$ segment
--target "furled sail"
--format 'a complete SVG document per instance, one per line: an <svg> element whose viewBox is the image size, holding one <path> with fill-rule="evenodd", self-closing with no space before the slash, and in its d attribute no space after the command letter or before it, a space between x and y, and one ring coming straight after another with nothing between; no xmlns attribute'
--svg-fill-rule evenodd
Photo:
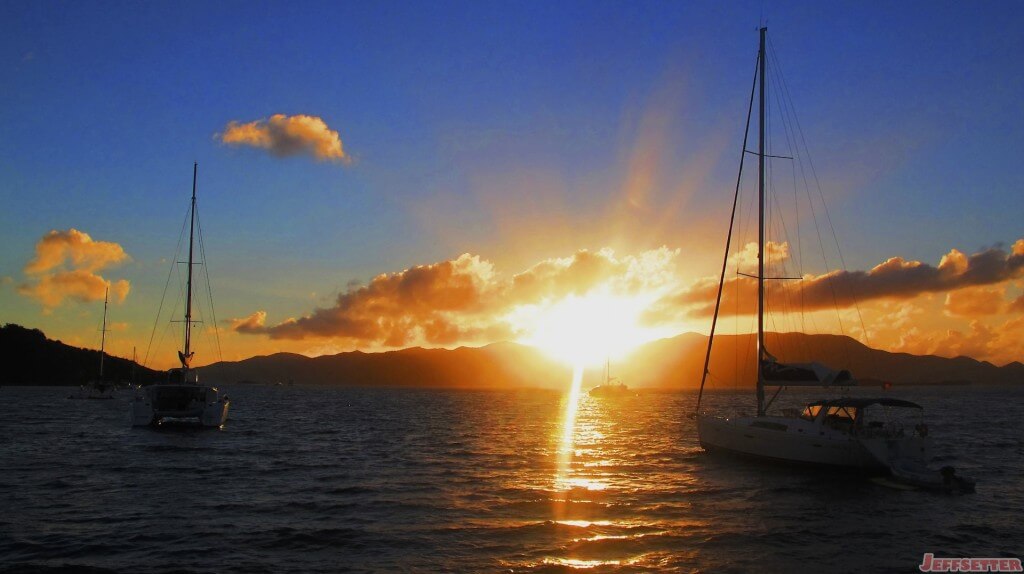
<svg viewBox="0 0 1024 574"><path fill-rule="evenodd" d="M180 351L178 353L179 359L183 366L188 367L194 355L194 351L187 354L187 355Z"/></svg>

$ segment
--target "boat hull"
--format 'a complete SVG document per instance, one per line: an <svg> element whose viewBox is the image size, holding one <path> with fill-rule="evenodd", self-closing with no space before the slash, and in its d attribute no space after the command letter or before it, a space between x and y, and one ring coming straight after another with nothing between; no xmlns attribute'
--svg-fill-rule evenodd
<svg viewBox="0 0 1024 574"><path fill-rule="evenodd" d="M893 460L908 456L923 456L926 446L920 437L909 437L893 439L860 437L798 418L769 416L725 418L700 416L696 419L701 447L710 452L723 452L753 458L805 465L860 469L866 471L888 471Z"/></svg>
<svg viewBox="0 0 1024 574"><path fill-rule="evenodd" d="M133 426L154 426L167 422L189 422L205 427L220 427L225 423L228 417L230 402L226 397L220 395L216 388L195 385L178 384L174 385L155 385L143 388L132 403L131 417Z"/></svg>

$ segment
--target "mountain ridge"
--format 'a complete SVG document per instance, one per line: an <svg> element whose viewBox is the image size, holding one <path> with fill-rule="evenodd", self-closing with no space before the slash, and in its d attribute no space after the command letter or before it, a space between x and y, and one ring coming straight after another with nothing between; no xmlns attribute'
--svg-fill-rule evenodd
<svg viewBox="0 0 1024 574"><path fill-rule="evenodd" d="M308 358L299 354L289 368L251 359L212 364L204 368L205 376L224 384L240 380L271 382L288 380L316 384L419 387L494 388L548 387L564 389L571 376L571 368L550 358L538 349L507 340L482 346L447 349L414 347L377 353L354 351ZM782 362L820 362L835 368L849 369L861 382L904 384L965 383L976 384L1024 384L1024 365L1016 361L1000 367L965 356L950 358L873 349L845 335L808 335L800 333L766 333L766 346ZM698 386L708 337L691 332L647 343L630 354L627 360L613 363L612 372L631 386L654 388L690 388ZM729 379L737 381L736 388L752 384L755 334L717 336L709 370L718 380ZM584 385L589 386L603 381L603 367L586 369ZM733 388L710 382L709 388ZM743 368L729 368L730 358Z"/></svg>
<svg viewBox="0 0 1024 574"><path fill-rule="evenodd" d="M566 388L573 370L533 347L510 341L501 341L478 347L463 346L452 349L413 347L376 353L353 351L314 357L284 351L235 361L222 361L198 368L203 382L216 384L296 382L305 384L475 389L494 388ZM766 348L782 362L820 362L831 367L850 370L863 384L926 384L1024 384L1024 364L1017 360L1002 366L964 356L951 358L879 350L844 335L766 332ZM15 365L2 376L2 384L78 385L95 377L99 351L74 347L47 339L41 331L9 324L0 329L0 347L8 365ZM612 362L612 373L631 387L681 389L699 386L708 336L690 332L645 343L622 360ZM750 334L715 336L708 388L747 388L752 386L756 335ZM133 362L106 355L111 379L127 380ZM585 388L604 381L603 366L584 370ZM135 365L137 380L147 382L161 381L163 373Z"/></svg>
<svg viewBox="0 0 1024 574"><path fill-rule="evenodd" d="M28 328L9 323L0 327L0 357L6 367L0 371L0 384L61 385L81 385L98 378L100 354L98 350L75 347L56 340L48 339L41 330ZM104 380L111 382L126 382L133 381L145 383L163 380L164 376L162 372L146 368L130 360L104 353Z"/></svg>

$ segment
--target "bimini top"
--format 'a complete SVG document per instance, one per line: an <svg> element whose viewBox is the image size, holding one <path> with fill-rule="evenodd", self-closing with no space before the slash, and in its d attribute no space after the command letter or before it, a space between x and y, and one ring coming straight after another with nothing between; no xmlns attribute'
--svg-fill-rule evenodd
<svg viewBox="0 0 1024 574"><path fill-rule="evenodd" d="M807 406L844 407L864 408L871 405L878 404L884 406L890 406L894 407L924 409L919 405L909 401L891 398L861 398L846 397L837 399L822 400L811 403Z"/></svg>

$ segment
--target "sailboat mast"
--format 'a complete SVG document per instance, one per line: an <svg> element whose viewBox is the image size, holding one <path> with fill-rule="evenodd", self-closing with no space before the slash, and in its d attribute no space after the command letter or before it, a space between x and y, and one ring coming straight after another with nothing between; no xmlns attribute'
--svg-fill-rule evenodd
<svg viewBox="0 0 1024 574"><path fill-rule="evenodd" d="M106 324L108 301L109 287L105 288L104 309L101 331L101 340L100 359L99 376L101 382L103 380L104 370L105 339Z"/></svg>
<svg viewBox="0 0 1024 574"><path fill-rule="evenodd" d="M757 357L757 415L765 415L764 402L764 387L762 375L762 365L765 354L764 341L764 253L765 231L765 108L766 32L767 28L763 26L760 30L759 66L759 109L758 180L759 228L758 251L758 334Z"/></svg>
<svg viewBox="0 0 1024 574"><path fill-rule="evenodd" d="M192 306L193 253L194 243L194 231L196 200L197 162L194 162L194 168L190 215L190 231L187 282L187 292L185 318L184 346L183 359L182 357L183 368L187 369L190 358L190 349Z"/></svg>

